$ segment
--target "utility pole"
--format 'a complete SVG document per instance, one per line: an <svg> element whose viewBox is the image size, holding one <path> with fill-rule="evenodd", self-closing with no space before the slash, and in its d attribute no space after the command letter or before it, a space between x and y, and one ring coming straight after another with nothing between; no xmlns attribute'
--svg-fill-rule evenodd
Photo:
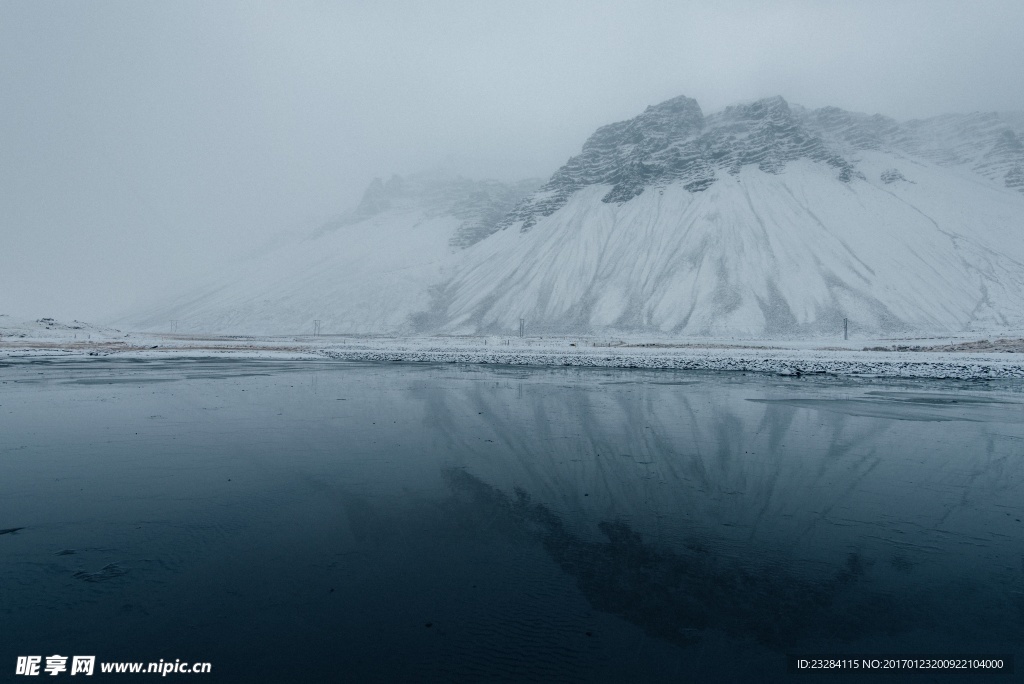
<svg viewBox="0 0 1024 684"><path fill-rule="evenodd" d="M848 318L844 318L844 340L848 340Z"/></svg>
<svg viewBox="0 0 1024 684"><path fill-rule="evenodd" d="M525 319L520 317L519 322L519 334L520 338L523 338L524 336Z"/></svg>
<svg viewBox="0 0 1024 684"><path fill-rule="evenodd" d="M321 322L318 318L314 322L314 335L315 337L319 336L320 332Z"/></svg>

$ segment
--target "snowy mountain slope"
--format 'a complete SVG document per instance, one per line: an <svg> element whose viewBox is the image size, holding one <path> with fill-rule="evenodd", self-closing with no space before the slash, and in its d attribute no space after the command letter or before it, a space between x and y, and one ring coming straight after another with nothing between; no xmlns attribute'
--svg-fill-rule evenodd
<svg viewBox="0 0 1024 684"><path fill-rule="evenodd" d="M946 115L899 124L895 120L879 115L871 116L848 112L832 107L810 111L794 107L796 116L808 130L821 137L833 148L848 154L861 150L876 150L902 154L930 161L942 166L967 168L1008 188L1024 192L1024 116L1016 114L980 113L961 115Z"/></svg>
<svg viewBox="0 0 1024 684"><path fill-rule="evenodd" d="M854 335L1024 328L1024 116L1013 114L950 115L908 123L831 108L808 110L776 97L739 105L705 116L694 99L679 97L649 108L633 119L600 128L547 183L500 184L423 176L374 182L357 208L322 228L312 239L280 249L185 297L128 318L136 326L161 328L175 318L191 329L212 332L291 332L311 330L313 319L322 319L325 333L509 333L524 317L531 333L584 334L610 331L719 336L836 336L847 317Z"/></svg>
<svg viewBox="0 0 1024 684"><path fill-rule="evenodd" d="M835 335L848 317L856 330L873 333L993 329L1024 324L1024 198L1016 181L1023 161L1013 117L985 113L906 123L829 108L809 112L773 97L704 117L695 101L678 97L648 110L633 120L604 127L548 183L506 217L502 232L470 250L443 292L448 332L508 330L525 316L535 331L591 333L605 328L691 335L793 336Z"/></svg>
<svg viewBox="0 0 1024 684"><path fill-rule="evenodd" d="M479 240L515 202L540 183L529 181L508 185L492 181L477 181L426 174L403 179L396 176L387 182L374 181L356 210L316 230L310 238L292 243L245 262L194 287L186 293L127 317L127 322L141 329L167 330L171 320L178 321L178 330L242 334L311 333L315 320L320 320L323 333L371 333L408 328L411 318L430 308L430 290L442 282L445 267L463 246Z"/></svg>
<svg viewBox="0 0 1024 684"><path fill-rule="evenodd" d="M789 164L785 173L769 174L750 166L696 194L677 181L621 204L600 201L610 187L602 184L577 192L562 209L541 220L526 233L508 229L476 247L447 288L449 331L510 329L526 311L533 331L635 329L697 335L835 335L847 316L859 331L953 330L1018 325L1024 320L1024 242L1021 238L1024 198L932 166L903 164L911 181L886 184L879 176L899 160L883 153L865 153L858 167L868 180L843 183L808 159Z"/></svg>

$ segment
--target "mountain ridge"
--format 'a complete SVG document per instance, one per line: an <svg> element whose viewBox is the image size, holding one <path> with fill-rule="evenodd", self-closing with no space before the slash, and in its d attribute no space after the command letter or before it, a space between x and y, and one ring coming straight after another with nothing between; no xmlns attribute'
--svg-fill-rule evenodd
<svg viewBox="0 0 1024 684"><path fill-rule="evenodd" d="M834 334L845 317L858 332L875 334L1024 326L1024 115L988 113L943 116L906 122L829 107L809 110L777 96L739 104L705 116L696 100L682 96L646 108L638 117L597 128L578 153L547 180L507 184L450 177L415 176L373 181L358 206L320 229L307 244L262 262L260 270L276 272L272 282L245 277L187 301L155 307L131 320L150 327L161 318L190 319L206 330L304 328L315 318L339 332L480 334L513 331L524 317L536 333L591 334L613 331L674 335L809 336Z"/></svg>

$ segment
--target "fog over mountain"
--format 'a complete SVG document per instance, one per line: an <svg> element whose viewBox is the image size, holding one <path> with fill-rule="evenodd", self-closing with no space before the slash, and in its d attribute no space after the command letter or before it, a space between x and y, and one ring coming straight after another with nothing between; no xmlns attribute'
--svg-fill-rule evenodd
<svg viewBox="0 0 1024 684"><path fill-rule="evenodd" d="M811 0L693 2L582 0L485 3L457 0L340 3L315 0L133 2L129 0L93 0L87 3L5 0L0 9L0 313L21 321L52 317L104 325L177 298L200 283L223 282L251 256L285 248L330 223L343 231L373 179L458 178L507 184L506 198L493 185L473 218L456 216L464 232L442 238L474 249L494 227L553 217L574 190L607 184L605 209L647 203L651 181L706 184L706 193L723 193L732 166L758 168L809 160L840 173L850 164L874 182L850 149L899 153L940 166L955 158L959 167L1003 188L1019 136L992 143L984 131L1007 126L1018 132L1024 105L1024 51L1019 50L1024 4L1013 0L862 0L828 3ZM763 146L750 105L779 95L789 106L773 126L798 125L786 148ZM438 282L451 282L450 330L506 325L467 300L460 275L449 273ZM552 186L510 215L504 208L527 178ZM418 324L441 320L442 298L431 295ZM679 321L655 314L652 325L677 329ZM636 127L643 127L644 147L629 148ZM610 307L587 325L619 318ZM666 117L667 100L690 115ZM338 314L338 325L359 328L358 319ZM264 280L288 274L285 266L264 273ZM915 183L903 161L889 164ZM633 121L650 104L658 111ZM698 101L699 114L679 95ZM702 330L694 320L679 330ZM303 317L288 313L288 328ZM702 147L726 156L709 158Z"/></svg>
<svg viewBox="0 0 1024 684"><path fill-rule="evenodd" d="M555 334L637 333L704 336L783 337L836 335L847 318L859 334L1001 330L1024 327L1024 127L1016 114L948 115L904 122L827 107L811 110L772 96L705 115L696 101L683 95L648 108L633 119L600 127L574 156L548 180L512 184L427 175L373 181L357 207L304 238L171 300L128 316L126 323L157 330L178 319L189 331L287 333L308 330L319 319L324 331L339 333L508 334L525 318L532 332Z"/></svg>

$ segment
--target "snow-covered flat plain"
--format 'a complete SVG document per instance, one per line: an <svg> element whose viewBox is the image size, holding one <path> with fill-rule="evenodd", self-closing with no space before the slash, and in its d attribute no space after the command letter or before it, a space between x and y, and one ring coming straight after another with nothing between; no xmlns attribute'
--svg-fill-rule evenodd
<svg viewBox="0 0 1024 684"><path fill-rule="evenodd" d="M248 336L129 333L82 324L77 330L65 324L34 322L0 328L0 359L24 357L117 357L121 358L218 357L282 359L332 359L341 361L488 364L524 366L563 366L752 372L788 375L826 374L848 376L969 379L1024 377L1024 348L1024 340L1019 335L988 339L975 337L915 339L801 340L669 339L665 338L495 337Z"/></svg>

